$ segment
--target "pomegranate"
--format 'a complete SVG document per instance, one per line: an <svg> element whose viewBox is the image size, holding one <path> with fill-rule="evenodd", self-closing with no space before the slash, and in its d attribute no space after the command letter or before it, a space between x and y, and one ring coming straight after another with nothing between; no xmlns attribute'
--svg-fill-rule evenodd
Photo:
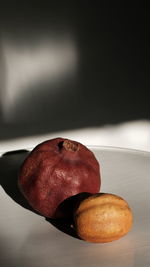
<svg viewBox="0 0 150 267"><path fill-rule="evenodd" d="M59 207L62 202L68 198L76 195L82 192L95 193L99 192L101 183L100 170L99 164L92 151L82 144L78 142L62 138L57 138L45 141L35 147L29 154L23 163L20 169L18 182L21 191L32 207L42 215L49 218L56 218L62 216Z"/></svg>

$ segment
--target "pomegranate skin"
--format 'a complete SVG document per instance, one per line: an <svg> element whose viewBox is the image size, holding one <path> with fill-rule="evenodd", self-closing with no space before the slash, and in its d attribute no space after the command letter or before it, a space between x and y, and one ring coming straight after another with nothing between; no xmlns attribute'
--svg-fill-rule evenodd
<svg viewBox="0 0 150 267"><path fill-rule="evenodd" d="M100 166L92 151L91 151L85 146L78 142L62 138L57 138L48 140L36 146L29 154L23 163L20 169L18 182L20 190L34 210L38 211L42 215L49 218L55 218L60 217L59 206L65 199L83 192L86 192L94 194L99 192L101 183L100 170Z"/></svg>

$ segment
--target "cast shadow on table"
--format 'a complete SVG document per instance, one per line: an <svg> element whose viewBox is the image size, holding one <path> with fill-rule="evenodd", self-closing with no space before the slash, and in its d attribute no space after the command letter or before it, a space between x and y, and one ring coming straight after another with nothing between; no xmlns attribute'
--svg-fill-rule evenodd
<svg viewBox="0 0 150 267"><path fill-rule="evenodd" d="M24 160L28 154L28 151L26 150L17 150L15 151L7 152L3 154L3 155L0 159L0 179L1 185L6 193L16 202L20 205L25 208L33 211L31 207L29 205L26 200L21 193L18 186L18 177L19 169Z"/></svg>
<svg viewBox="0 0 150 267"><path fill-rule="evenodd" d="M33 209L32 208L22 194L19 189L18 184L18 177L19 169L24 160L27 156L29 152L30 151L24 150L15 150L17 151L13 151L5 153L0 159L0 181L1 185L4 190L13 200L24 208L29 210L41 216L40 214ZM60 219L55 219L45 218L47 222L48 222L59 230L73 237L78 238L79 238L76 233L73 226L73 216L67 216L66 218ZM60 204L60 209L62 212L67 211L66 215L71 214L71 210L73 210L74 205L78 203L89 195L89 193L82 193L75 196L69 198Z"/></svg>

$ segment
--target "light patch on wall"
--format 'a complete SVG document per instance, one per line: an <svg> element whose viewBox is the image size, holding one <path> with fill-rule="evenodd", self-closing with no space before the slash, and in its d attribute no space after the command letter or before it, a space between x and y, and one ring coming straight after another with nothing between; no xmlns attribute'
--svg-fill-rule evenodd
<svg viewBox="0 0 150 267"><path fill-rule="evenodd" d="M75 41L71 36L67 34L63 34L52 38L42 38L35 41L34 39L23 42L18 43L14 41L7 39L3 38L2 43L2 54L4 62L5 78L4 82L4 87L1 93L1 102L3 117L4 121L11 121L13 118L13 112L17 105L17 101L23 101L22 96L26 92L39 82L48 82L49 84L57 81L61 82L65 77L75 75L77 69L78 57L78 53ZM44 88L38 88L37 90L44 90Z"/></svg>

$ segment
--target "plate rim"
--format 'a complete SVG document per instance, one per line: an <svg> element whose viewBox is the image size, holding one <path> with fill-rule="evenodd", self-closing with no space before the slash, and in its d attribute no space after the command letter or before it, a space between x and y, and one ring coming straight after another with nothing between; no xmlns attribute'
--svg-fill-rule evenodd
<svg viewBox="0 0 150 267"><path fill-rule="evenodd" d="M93 145L88 145L87 147L90 149L97 150L101 148L101 149L105 151L109 151L122 152L127 153L129 152L133 154L137 154L144 155L150 157L150 151L148 151L140 149L130 148L118 146L114 146L108 145L110 146L105 146L101 145L103 146Z"/></svg>
<svg viewBox="0 0 150 267"><path fill-rule="evenodd" d="M145 149L140 149L125 147L118 146L106 145L88 145L81 143L89 149L92 150L96 150L100 149L106 151L111 151L128 153L143 155L150 157L150 151L144 150ZM0 157L2 157L5 153L10 152L12 152L24 150L31 152L36 146L32 147L23 147L19 149L2 150L0 150Z"/></svg>

